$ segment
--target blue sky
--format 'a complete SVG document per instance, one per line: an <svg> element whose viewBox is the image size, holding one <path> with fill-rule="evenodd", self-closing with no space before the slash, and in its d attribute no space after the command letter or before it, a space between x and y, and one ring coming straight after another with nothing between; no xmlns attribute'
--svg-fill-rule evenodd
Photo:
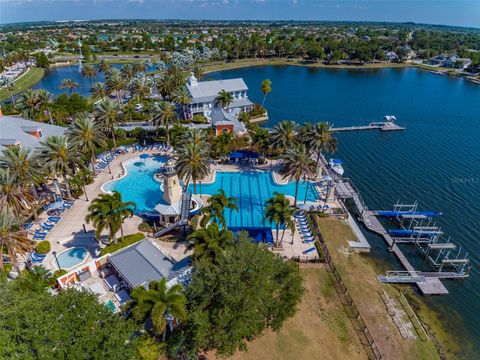
<svg viewBox="0 0 480 360"><path fill-rule="evenodd" d="M480 27L480 0L358 0L354 1L348 0L0 0L0 23L43 20L136 18L137 19L190 19L235 20L251 19L256 20L319 20L388 21L401 22L408 21L425 23Z"/></svg>

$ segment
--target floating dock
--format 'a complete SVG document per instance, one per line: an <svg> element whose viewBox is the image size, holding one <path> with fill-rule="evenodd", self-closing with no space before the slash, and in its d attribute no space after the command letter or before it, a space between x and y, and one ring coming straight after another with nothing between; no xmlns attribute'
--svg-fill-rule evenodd
<svg viewBox="0 0 480 360"><path fill-rule="evenodd" d="M401 131L407 129L392 122L380 122L378 123L370 123L369 125L361 126L339 127L333 127L329 130L332 132L340 132L361 131L371 130L390 131Z"/></svg>

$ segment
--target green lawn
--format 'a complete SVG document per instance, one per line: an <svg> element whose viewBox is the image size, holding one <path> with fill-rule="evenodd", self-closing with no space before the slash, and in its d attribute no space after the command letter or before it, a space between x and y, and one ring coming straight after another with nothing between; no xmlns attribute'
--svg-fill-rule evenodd
<svg viewBox="0 0 480 360"><path fill-rule="evenodd" d="M14 89L12 92L13 94L17 94L29 88L41 80L44 75L45 70L41 68L32 67L25 73L16 80L14 82ZM2 101L9 98L10 96L8 92L4 87L0 91L0 101Z"/></svg>

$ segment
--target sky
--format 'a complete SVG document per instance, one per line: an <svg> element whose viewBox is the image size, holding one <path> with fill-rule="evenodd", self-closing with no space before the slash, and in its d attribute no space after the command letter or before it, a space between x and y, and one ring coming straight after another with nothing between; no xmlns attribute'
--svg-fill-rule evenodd
<svg viewBox="0 0 480 360"><path fill-rule="evenodd" d="M123 19L196 19L219 20L322 20L345 21L375 21L410 22L475 27L480 28L480 0L353 0L185 0L0 0L0 23L49 20Z"/></svg>

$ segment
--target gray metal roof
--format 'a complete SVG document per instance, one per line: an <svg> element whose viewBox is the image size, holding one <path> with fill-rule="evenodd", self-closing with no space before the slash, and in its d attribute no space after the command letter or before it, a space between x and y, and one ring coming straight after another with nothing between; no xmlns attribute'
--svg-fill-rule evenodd
<svg viewBox="0 0 480 360"><path fill-rule="evenodd" d="M5 147L1 145L11 145L11 141L18 140L22 147L33 149L39 145L39 142L50 136L55 136L64 135L66 128L54 125L34 121L15 116L9 116L5 115L0 117L0 151ZM42 137L40 140L26 131L36 131L41 129Z"/></svg>
<svg viewBox="0 0 480 360"><path fill-rule="evenodd" d="M218 80L210 81L205 81L199 82L194 85L187 84L187 88L192 98L192 103L203 102L209 102L214 100L217 96L220 91L224 90L228 92L243 91L249 90L242 78L237 78L235 79Z"/></svg>
<svg viewBox="0 0 480 360"><path fill-rule="evenodd" d="M148 284L152 281L158 281L165 277L169 281L187 270L190 266L190 258L185 258L178 262L171 259L161 251L150 241L145 239L126 248L122 249L111 255L108 261L112 264L122 278L132 287L143 286L148 289Z"/></svg>
<svg viewBox="0 0 480 360"><path fill-rule="evenodd" d="M220 125L222 125L233 124L235 133L236 132L245 132L246 128L244 124L237 119L235 115L232 114L225 110L217 108L214 108L211 113L212 124L215 126Z"/></svg>

